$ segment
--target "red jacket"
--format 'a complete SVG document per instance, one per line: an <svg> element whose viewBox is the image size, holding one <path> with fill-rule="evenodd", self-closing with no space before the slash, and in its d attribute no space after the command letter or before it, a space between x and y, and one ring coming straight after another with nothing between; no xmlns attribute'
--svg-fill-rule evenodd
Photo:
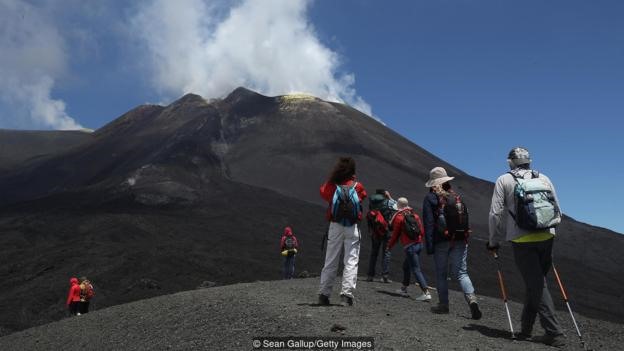
<svg viewBox="0 0 624 351"><path fill-rule="evenodd" d="M284 231L284 234L281 239L280 246L280 251L282 251L286 249L284 244L287 237L290 236L293 238L294 242L294 248L299 249L299 247L297 239L292 232L291 228L290 227L286 227Z"/></svg>
<svg viewBox="0 0 624 351"><path fill-rule="evenodd" d="M388 244L389 251L395 244L397 240L400 236L400 241L404 248L411 245L421 243L424 232L424 227L420 218L410 207L406 207L396 213L391 221L392 231L392 236ZM416 218L419 227L420 235L415 239L410 239L407 235L405 231L405 226L404 224L405 220L405 216L404 212L410 210Z"/></svg>
<svg viewBox="0 0 624 351"><path fill-rule="evenodd" d="M81 291L78 279L74 277L70 279L70 288L67 299L66 304L68 306L69 306L71 302L79 302L80 300L80 291Z"/></svg>
<svg viewBox="0 0 624 351"><path fill-rule="evenodd" d="M326 214L327 219L330 221L332 220L331 207L331 203L337 187L335 183L329 181L320 186L320 194L323 199L329 204ZM366 191L363 185L359 182L357 182L355 189L359 199L360 203L363 207L363 202L367 195ZM356 182L354 175L352 179L345 182L339 185L345 185L352 186L354 182ZM358 215L358 220L361 220L362 216L362 210Z"/></svg>

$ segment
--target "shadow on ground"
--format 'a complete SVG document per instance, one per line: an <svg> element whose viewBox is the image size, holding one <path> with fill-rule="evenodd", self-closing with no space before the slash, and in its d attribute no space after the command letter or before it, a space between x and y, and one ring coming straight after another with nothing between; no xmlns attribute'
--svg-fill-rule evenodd
<svg viewBox="0 0 624 351"><path fill-rule="evenodd" d="M487 337L494 338L511 339L511 333L509 330L497 329L489 327L484 325L476 324L470 324L461 328L468 331L476 331L483 335Z"/></svg>
<svg viewBox="0 0 624 351"><path fill-rule="evenodd" d="M401 294L392 291L382 290L376 290L377 293L388 295L390 296L403 298L412 299L410 296L405 296Z"/></svg>

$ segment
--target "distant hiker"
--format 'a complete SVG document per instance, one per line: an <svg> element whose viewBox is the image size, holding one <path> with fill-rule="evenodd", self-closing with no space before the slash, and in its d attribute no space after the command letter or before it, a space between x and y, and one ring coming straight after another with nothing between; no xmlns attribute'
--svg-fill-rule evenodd
<svg viewBox="0 0 624 351"><path fill-rule="evenodd" d="M450 273L459 283L470 308L472 319L480 319L482 314L479 308L473 285L467 271L468 239L470 232L468 212L461 196L452 189L450 182L455 177L449 177L445 169L441 167L435 167L430 172L430 177L425 186L431 189L426 196L423 205L423 217L425 229L425 238L427 254L434 255L436 278L436 284L439 300L438 305L430 310L435 313L449 313L448 286L447 277L450 263Z"/></svg>
<svg viewBox="0 0 624 351"><path fill-rule="evenodd" d="M375 194L370 197L369 202L369 209L367 216L368 231L371 237L371 253L367 278L370 283L374 278L376 265L380 249L382 252L382 282L389 283L389 264L391 256L390 251L384 250L387 246L390 235L390 220L397 209L396 201L392 198L389 192L383 189L377 189Z"/></svg>
<svg viewBox="0 0 624 351"><path fill-rule="evenodd" d="M489 241L486 248L494 252L498 251L503 235L507 241L511 241L516 265L524 280L525 290L524 306L521 318L521 327L518 339L527 339L531 337L536 317L538 314L540 323L546 334L538 340L534 337L532 341L539 341L552 346L560 347L566 344L562 330L556 317L552 299L546 284L546 277L552 265L555 227L561 220L561 213L554 187L548 177L530 168L531 159L527 148L515 147L509 152L507 160L511 171L500 176L496 181L489 214ZM532 195L530 200L524 198L525 193Z"/></svg>
<svg viewBox="0 0 624 351"><path fill-rule="evenodd" d="M78 279L73 276L70 280L70 287L67 298L66 303L66 307L68 308L70 315L80 315L79 309L80 297L80 288Z"/></svg>
<svg viewBox="0 0 624 351"><path fill-rule="evenodd" d="M357 225L362 216L362 202L367 196L364 186L356 180L356 165L354 159L350 157L341 157L335 165L328 179L320 188L321 197L328 202L327 218L330 222L325 261L321 274L319 294L319 305L329 305L329 299L336 276L341 252L344 246L344 265L341 292L341 305L346 306L352 306L354 298L353 293L356 287L361 235Z"/></svg>
<svg viewBox="0 0 624 351"><path fill-rule="evenodd" d="M89 280L85 277L81 277L79 286L80 288L80 293L79 314L85 314L89 312L89 307L91 299L95 296L95 292L93 286Z"/></svg>
<svg viewBox="0 0 624 351"><path fill-rule="evenodd" d="M280 244L280 248L281 254L285 257L284 266L284 274L283 272L284 279L291 279L294 277L295 263L295 257L298 252L299 246L298 241L292 231L291 227L285 227L284 234L281 239Z"/></svg>
<svg viewBox="0 0 624 351"><path fill-rule="evenodd" d="M404 274L403 285L398 293L407 296L408 294L407 289L410 283L410 275L413 273L423 293L415 298L418 301L430 301L431 297L426 280L420 268L420 264L419 255L422 249L422 244L424 229L421 219L408 205L408 201L405 197L398 198L398 211L391 220L392 236L385 251L390 251L399 238L402 244L406 256L403 265L403 272Z"/></svg>

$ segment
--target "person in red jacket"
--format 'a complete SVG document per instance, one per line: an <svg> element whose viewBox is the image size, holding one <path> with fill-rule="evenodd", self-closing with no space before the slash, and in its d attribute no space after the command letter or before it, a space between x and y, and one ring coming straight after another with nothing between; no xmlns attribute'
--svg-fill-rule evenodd
<svg viewBox="0 0 624 351"><path fill-rule="evenodd" d="M410 283L410 273L413 273L423 293L415 299L418 301L430 301L431 297L426 280L420 268L419 255L423 247L422 242L424 228L419 216L408 205L408 200L402 197L397 200L397 206L398 210L391 220L392 234L386 250L389 252L400 238L406 256L403 265L404 276L403 285L397 292L404 296L408 296L407 289ZM411 230L413 234L411 238L408 232L406 221L406 216L412 216L415 227Z"/></svg>
<svg viewBox="0 0 624 351"><path fill-rule="evenodd" d="M338 268L341 250L344 246L344 266L340 296L342 306L352 306L354 298L353 293L356 287L361 235L357 225L362 217L362 202L367 196L364 186L355 179L356 164L352 157L341 157L335 165L328 179L320 188L320 195L328 203L327 218L330 222L327 237L327 244L325 262L321 274L319 293L319 305L329 305L329 301Z"/></svg>
<svg viewBox="0 0 624 351"><path fill-rule="evenodd" d="M66 307L68 308L71 315L80 315L79 311L80 297L80 291L81 291L78 278L72 277L70 280L70 287L66 303Z"/></svg>
<svg viewBox="0 0 624 351"><path fill-rule="evenodd" d="M292 231L291 227L285 227L284 234L281 239L280 244L280 251L283 256L285 256L284 269L284 279L292 279L294 275L295 263L295 257L298 252L299 246L298 241Z"/></svg>

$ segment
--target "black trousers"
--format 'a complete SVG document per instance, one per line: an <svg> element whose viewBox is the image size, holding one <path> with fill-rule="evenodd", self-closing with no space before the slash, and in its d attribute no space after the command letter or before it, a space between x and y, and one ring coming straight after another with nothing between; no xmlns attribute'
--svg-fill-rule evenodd
<svg viewBox="0 0 624 351"><path fill-rule="evenodd" d="M69 311L70 315L77 315L78 312L79 314L79 306L80 302L78 301L73 302L72 300L69 305Z"/></svg>
<svg viewBox="0 0 624 351"><path fill-rule="evenodd" d="M78 312L82 314L88 313L89 311L89 307L90 301L83 301L79 302Z"/></svg>
<svg viewBox="0 0 624 351"><path fill-rule="evenodd" d="M552 266L552 262L553 238L546 241L527 243L512 243L515 261L524 281L525 287L525 294L524 305L521 318L521 332L527 334L531 334L536 317L539 315L540 324L548 335L560 335L562 332L558 320L556 319L554 305L546 284L546 277Z"/></svg>
<svg viewBox="0 0 624 351"><path fill-rule="evenodd" d="M390 259L391 255L389 251L385 251L390 238L390 237L387 233L383 238L371 237L371 254L369 263L368 276L373 278L375 275L376 266L380 251L381 251L382 275L385 276L389 275L389 269Z"/></svg>

